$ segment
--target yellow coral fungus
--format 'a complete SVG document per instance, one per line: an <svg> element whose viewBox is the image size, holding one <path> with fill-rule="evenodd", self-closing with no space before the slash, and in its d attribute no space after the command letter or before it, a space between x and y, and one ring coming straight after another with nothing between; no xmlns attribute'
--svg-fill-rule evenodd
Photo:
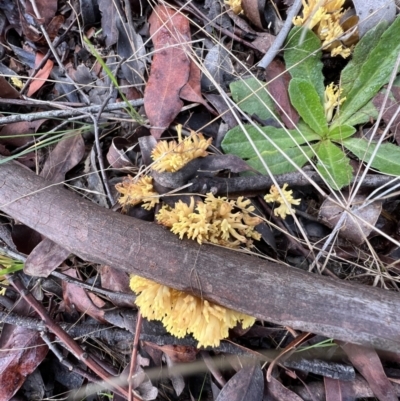
<svg viewBox="0 0 400 401"><path fill-rule="evenodd" d="M152 177L147 176L143 176L137 179L129 176L123 180L123 182L116 185L116 189L121 195L119 199L119 203L124 207L137 205L142 202L145 204L141 205L146 209L149 210L155 206L155 204L159 203L158 193L154 191L152 183Z"/></svg>
<svg viewBox="0 0 400 401"><path fill-rule="evenodd" d="M192 131L190 136L182 140L181 137L181 125L176 128L178 129L179 142L173 141L160 141L153 150L151 156L154 161L153 169L159 172L176 172L192 160L200 157L204 157L209 154L206 150L213 140L210 137L207 141L202 135Z"/></svg>
<svg viewBox="0 0 400 401"><path fill-rule="evenodd" d="M240 0L226 0L224 3L228 5L230 5L229 6L235 14L239 14L243 12L242 5L242 1Z"/></svg>
<svg viewBox="0 0 400 401"><path fill-rule="evenodd" d="M327 51L330 51L332 57L340 55L344 58L348 57L351 53L352 47L346 47L340 40L344 32L341 22L344 13L343 6L346 0L302 0L303 6L303 17L298 16L293 19L293 24L299 26L305 26L315 32L322 41L322 48Z"/></svg>
<svg viewBox="0 0 400 401"><path fill-rule="evenodd" d="M175 203L175 207L164 206L159 212L156 217L158 222L165 226L170 227L172 232L178 235L182 239L185 235L190 239L197 240L200 244L205 240L214 243L234 248L243 245L250 247L252 246L252 239L259 240L262 236L253 228L261 222L260 218L256 216L250 216L254 209L249 200L244 200L241 196L236 202L232 200L228 201L225 197L220 197L216 198L213 194L209 193L203 202L199 201L196 205L193 196L189 206L181 201ZM239 210L234 211L235 208Z"/></svg>
<svg viewBox="0 0 400 401"><path fill-rule="evenodd" d="M249 316L223 307L181 291L175 290L147 279L132 275L130 281L130 287L135 293L139 294L136 299L136 303L144 317L151 320L161 320L168 331L180 339L190 333L199 342L197 347L219 346L220 340L228 337L228 330L236 326L239 321L244 329L254 325L255 319Z"/></svg>
<svg viewBox="0 0 400 401"><path fill-rule="evenodd" d="M293 199L292 192L294 191L285 189L289 185L285 183L281 190L274 185L272 185L270 189L270 193L264 197L265 201L269 203L276 202L280 204L280 206L274 209L275 216L279 216L283 219L285 219L287 215L291 215L295 213L295 209L288 207L287 203L288 204L299 205L302 199Z"/></svg>
<svg viewBox="0 0 400 401"><path fill-rule="evenodd" d="M345 101L346 97L340 98L340 94L342 93L342 88L340 88L332 83L326 87L324 94L324 105L325 115L328 123L332 120L333 114L334 109L339 106Z"/></svg>

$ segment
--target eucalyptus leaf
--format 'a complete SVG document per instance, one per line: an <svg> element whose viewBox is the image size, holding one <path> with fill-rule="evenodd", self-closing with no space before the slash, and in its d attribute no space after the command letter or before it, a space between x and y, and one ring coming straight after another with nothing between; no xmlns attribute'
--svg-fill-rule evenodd
<svg viewBox="0 0 400 401"><path fill-rule="evenodd" d="M371 166L383 173L395 175L400 175L400 147L390 143L384 143L379 146L379 149L372 162ZM372 143L365 139L359 138L350 138L343 141L342 144L363 162L368 163L377 145L376 143Z"/></svg>
<svg viewBox="0 0 400 401"><path fill-rule="evenodd" d="M269 118L274 118L271 112L275 112L275 107L274 103L266 89L266 84L255 78L249 78L236 81L231 83L230 86L232 97L235 102L241 110L251 115L255 114L260 118L265 120Z"/></svg>
<svg viewBox="0 0 400 401"><path fill-rule="evenodd" d="M353 126L347 125L342 125L338 127L335 127L329 130L328 138L331 140L335 140L340 141L349 137L353 135L356 131L356 130Z"/></svg>
<svg viewBox="0 0 400 401"><path fill-rule="evenodd" d="M329 140L325 140L320 143L317 150L318 163L317 164L317 169L322 176L333 190L338 190L351 182L352 174L352 168L350 164L350 160L341 149Z"/></svg>
<svg viewBox="0 0 400 401"><path fill-rule="evenodd" d="M294 147L298 144L302 144L321 139L318 135L312 131L303 123L299 122L298 126L300 133L296 130L290 130L289 132L292 137L292 139L286 130L269 126L259 128L264 134L274 142L279 149L285 150L289 148ZM245 159L256 157L256 154L253 147L247 138L240 126L237 126L227 132L221 144L223 151L228 154L233 154ZM244 127L255 146L260 152L267 151L275 151L276 149L265 137L259 130L251 125L245 125Z"/></svg>
<svg viewBox="0 0 400 401"><path fill-rule="evenodd" d="M367 57L363 62L356 77L349 93L341 93L347 98L342 105L338 117L332 125L337 126L346 123L349 118L369 101L379 90L382 86L388 82L395 66L396 61L400 51L400 42L399 38L400 26L400 17L397 17L393 23L382 35L376 46L370 52Z"/></svg>
<svg viewBox="0 0 400 401"><path fill-rule="evenodd" d="M299 114L303 119L315 132L321 136L324 136L328 131L328 126L323 106L317 92L312 84L306 80L302 79L294 78L289 82L289 94L292 105L294 106Z"/></svg>
<svg viewBox="0 0 400 401"><path fill-rule="evenodd" d="M324 100L324 93L325 89L324 84L324 77L322 73L322 69L323 65L321 61L322 52L321 51L321 42L314 32L306 28L298 27L294 27L290 32L287 40L285 44L285 49L284 56L286 67L293 78L298 78L306 80L313 85L320 99L322 104Z"/></svg>
<svg viewBox="0 0 400 401"><path fill-rule="evenodd" d="M293 166L282 153L276 150L272 151L267 151L261 152L262 158L269 168L272 174L277 175L295 171L305 165L314 155L312 147L308 146L302 146L293 148L285 149L284 154L296 165ZM268 174L261 161L257 156L246 161L249 165L263 174Z"/></svg>

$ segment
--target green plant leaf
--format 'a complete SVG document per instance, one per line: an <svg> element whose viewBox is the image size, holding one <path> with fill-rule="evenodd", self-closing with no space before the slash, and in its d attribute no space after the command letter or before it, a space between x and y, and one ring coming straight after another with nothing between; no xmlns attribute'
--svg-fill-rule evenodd
<svg viewBox="0 0 400 401"><path fill-rule="evenodd" d="M369 53L367 58L363 60L361 67L357 71L358 73L348 94L344 92L341 94L347 98L342 105L339 113L333 124L335 127L346 123L349 118L369 101L379 90L383 85L387 83L393 70L400 51L400 42L399 38L400 26L400 17L397 17L387 30L383 33L375 47Z"/></svg>
<svg viewBox="0 0 400 401"><path fill-rule="evenodd" d="M345 125L341 125L341 126L330 129L328 135L328 139L333 140L340 141L349 137L353 135L356 131L356 130L353 126Z"/></svg>
<svg viewBox="0 0 400 401"><path fill-rule="evenodd" d="M322 52L321 51L321 41L312 31L306 28L298 27L294 27L290 32L287 40L285 44L285 49L284 56L286 67L293 78L298 78L306 80L313 85L320 99L322 104L324 100L324 93L325 89L324 84L324 78L322 72L323 65L321 61Z"/></svg>
<svg viewBox="0 0 400 401"><path fill-rule="evenodd" d="M230 86L232 97L235 102L241 110L251 115L255 114L262 119L274 118L272 114L269 110L273 111L276 109L273 101L266 90L266 84L255 78L249 78L247 79L239 80L231 83Z"/></svg>
<svg viewBox="0 0 400 401"><path fill-rule="evenodd" d="M400 147L390 143L384 143L379 146L379 149L372 162L371 166L383 173L395 175L400 175ZM368 163L377 145L376 143L370 143L368 140L360 138L350 138L343 141L342 144L363 162Z"/></svg>
<svg viewBox="0 0 400 401"><path fill-rule="evenodd" d="M346 121L346 125L353 126L360 124L363 124L368 122L372 120L370 119L376 120L378 116L379 112L374 105L371 100L348 119Z"/></svg>
<svg viewBox="0 0 400 401"><path fill-rule="evenodd" d="M291 102L305 122L319 135L324 136L328 131L328 126L323 106L317 92L311 83L303 79L293 78L289 84L289 94Z"/></svg>
<svg viewBox="0 0 400 401"><path fill-rule="evenodd" d="M313 152L312 147L308 146L301 146L301 148L298 147L286 149L285 154L298 166L293 166L282 154L282 153L276 150L272 151L267 151L261 152L261 156L270 169L272 174L276 175L281 174L287 173L295 171L303 166L308 161L314 156ZM267 173L261 161L257 156L248 160L247 162L249 165L263 174ZM304 155L301 150L302 149L305 154Z"/></svg>
<svg viewBox="0 0 400 401"><path fill-rule="evenodd" d="M340 83L341 88L343 91L341 96L346 96L346 94L350 93L352 87L356 79L360 72L362 66L365 61L369 55L371 51L377 44L383 33L387 28L388 24L386 21L382 21L373 29L367 32L355 47L353 53L352 58L343 70L341 74Z"/></svg>
<svg viewBox="0 0 400 401"><path fill-rule="evenodd" d="M341 149L329 140L325 140L320 143L317 150L318 161L317 165L317 169L322 176L333 190L338 190L351 182L352 174L352 168L350 165L350 160Z"/></svg>
<svg viewBox="0 0 400 401"><path fill-rule="evenodd" d="M286 130L269 126L259 128L269 138L281 149L285 150L289 148L294 147L298 144L302 144L320 139L320 137L314 132L303 122L299 122L298 127L302 134L301 134L296 130L290 130L291 139ZM223 151L227 154L233 154L242 158L245 159L256 157L256 154L251 144L247 138L241 127L237 126L227 132L221 144ZM275 151L276 149L257 129L251 125L246 125L244 126L255 146L260 152L267 151Z"/></svg>

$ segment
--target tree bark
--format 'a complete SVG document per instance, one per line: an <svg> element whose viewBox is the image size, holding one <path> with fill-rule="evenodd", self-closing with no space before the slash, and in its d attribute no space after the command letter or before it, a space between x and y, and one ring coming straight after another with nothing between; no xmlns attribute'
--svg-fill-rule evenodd
<svg viewBox="0 0 400 401"><path fill-rule="evenodd" d="M48 182L16 163L10 162L0 166L0 209L85 260L109 265L133 274L137 274L183 291L188 291L229 308L234 309L267 321L341 340L396 352L400 351L400 294L332 279L284 266L234 251L207 245L201 245L189 240L180 240L166 229L156 224L139 220L104 209L75 195L62 187Z"/></svg>

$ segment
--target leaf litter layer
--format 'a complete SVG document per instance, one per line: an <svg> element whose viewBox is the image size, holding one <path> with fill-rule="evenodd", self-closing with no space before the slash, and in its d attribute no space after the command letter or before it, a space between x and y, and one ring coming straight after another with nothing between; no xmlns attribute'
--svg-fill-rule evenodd
<svg viewBox="0 0 400 401"><path fill-rule="evenodd" d="M36 383L36 391L43 398L79 387L83 382L103 380L111 391L126 399L187 399L189 392L200 399L262 399L264 391L276 399L308 398L295 372L306 372L323 377L326 396L396 398L397 387L388 380L387 363L396 364L399 348L397 336L397 202L396 183L398 159L398 40L399 20L392 11L373 4L383 23L357 26L365 10L356 1L355 12L343 9L343 2L304 2L289 34L285 34L282 49L276 45L291 25L290 16L301 2L295 1L290 11L279 5L271 10L266 2L241 2L153 3L81 2L79 13L68 5L35 1L5 14L4 23L31 46L19 47L9 33L0 82L3 100L0 132L2 161L0 197L6 230L2 230L3 311L9 311L20 293L28 306L16 318L8 316L0 340L7 357L0 360L5 400L17 392L31 398L28 387L31 377L51 365L55 372L53 394ZM85 350L67 334L71 328L55 325L60 319L75 322L82 333L107 329L108 339L88 335ZM146 286L134 287L138 298L130 291L128 273L151 280L154 295L144 293ZM128 364L115 340L123 329L130 340L123 346L133 349ZM229 360L229 366L216 365L211 349L198 349L211 344ZM51 343L54 333L68 350L63 360ZM147 365L158 367L165 363L170 373L160 379ZM274 60L263 72L254 68L264 55ZM320 394L322 382L307 376L307 386ZM189 380L181 376L181 366L199 372ZM106 353L106 369L98 362L97 345ZM245 355L240 368L227 355ZM35 331L45 324L50 334L39 337ZM83 373L74 358L85 362L90 371ZM234 327L237 321L251 322L252 328ZM121 375L111 369L112 360L118 362ZM116 203L119 198L124 207L121 215ZM274 355L266 350L280 344ZM26 347L39 351L24 355ZM17 166L15 158L32 172ZM35 297L25 294L26 285ZM159 304L157 317L151 310ZM166 294L175 294L170 304ZM210 387L219 388L212 397ZM18 338L29 338L29 345Z"/></svg>

